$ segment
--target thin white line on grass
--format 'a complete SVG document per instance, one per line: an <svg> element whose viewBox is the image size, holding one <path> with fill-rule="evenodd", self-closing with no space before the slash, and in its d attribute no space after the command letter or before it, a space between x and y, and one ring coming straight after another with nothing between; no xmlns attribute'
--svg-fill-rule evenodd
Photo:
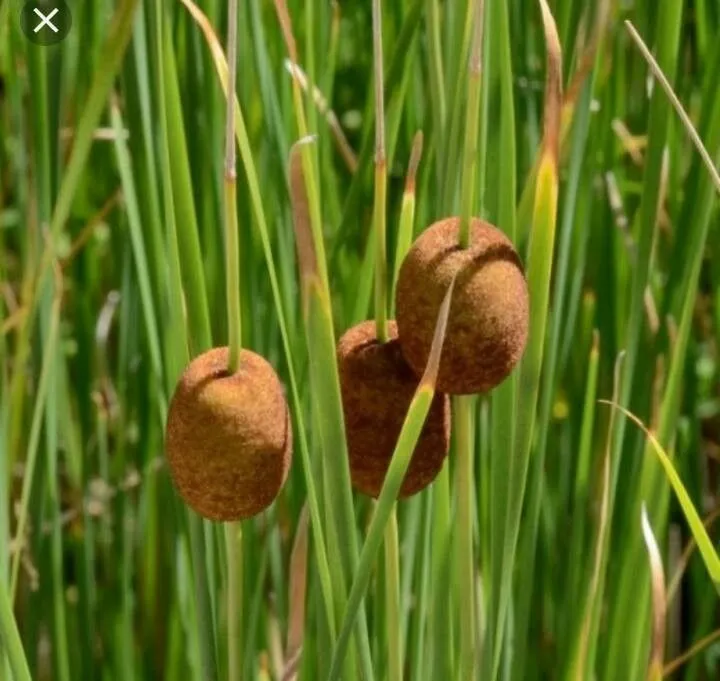
<svg viewBox="0 0 720 681"><path fill-rule="evenodd" d="M672 87L636 29L630 21L626 19L625 26L646 60L654 75L660 83L682 121L688 133L700 154L712 177L716 189L720 194L720 176L708 152L693 125L691 120L674 92Z"/></svg>

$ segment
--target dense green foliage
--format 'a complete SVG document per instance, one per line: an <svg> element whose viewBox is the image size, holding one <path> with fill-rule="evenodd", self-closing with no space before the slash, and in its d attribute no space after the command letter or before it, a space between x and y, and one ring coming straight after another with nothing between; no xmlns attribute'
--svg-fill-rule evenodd
<svg viewBox="0 0 720 681"><path fill-rule="evenodd" d="M443 472L425 491L393 506L407 452L432 397L432 380L418 391L388 481L388 492L377 504L351 491L333 345L347 327L373 316L376 242L373 238L375 109L371 2L287 0L301 77L293 70L276 0L239 0L237 74L238 208L242 344L268 357L287 387L295 441L293 464L284 490L269 511L228 531L191 513L174 491L162 453L168 399L187 360L209 347L228 344L224 176L227 3L214 0L87 0L74 1L69 38L51 48L32 45L19 29L20 0L0 0L0 678L61 680L228 679L228 628L245 679L303 679L327 679L333 662L342 679L434 681L448 679L527 681L546 679L633 681L647 678L653 652L673 678L701 681L720 677L717 592L659 460L634 422L601 400L617 401L648 426L668 453L710 535L718 513L720 280L720 237L713 179L623 23L629 19L654 53L713 159L720 160L720 5L712 0L549 0L562 48L564 102L558 176L543 139L548 44L538 0L486 0L480 76L469 76L474 0L386 0L383 5L388 290L408 239L438 218L471 213L497 224L516 243L531 285L530 341L522 364L490 395L454 400L454 443ZM653 635L653 615L661 614L641 525L643 503L663 559L667 605L662 636ZM424 142L416 182L405 183L417 131ZM298 260L296 241L305 239L316 259ZM671 663L699 642L689 659Z"/></svg>

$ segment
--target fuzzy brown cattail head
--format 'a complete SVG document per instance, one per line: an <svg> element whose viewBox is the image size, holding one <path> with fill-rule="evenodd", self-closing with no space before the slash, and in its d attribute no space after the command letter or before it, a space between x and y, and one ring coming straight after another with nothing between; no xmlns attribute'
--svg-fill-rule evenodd
<svg viewBox="0 0 720 681"><path fill-rule="evenodd" d="M394 321L388 321L388 342L378 342L375 321L365 321L347 331L339 341L337 352L352 484L358 491L375 498L379 496L403 423L418 384L418 378L404 360L397 340L397 327ZM447 396L436 393L400 490L400 497L407 497L420 491L433 481L441 469L449 448L450 426L450 405Z"/></svg>
<svg viewBox="0 0 720 681"><path fill-rule="evenodd" d="M499 229L475 217L470 223L470 246L464 250L459 243L459 218L454 217L441 220L428 227L415 242L405 258L400 269L396 292L396 311L398 330L403 355L418 376L422 374L428 359L437 315L444 295L453 276L457 276L436 388L448 394L470 394L486 392L502 382L512 370L524 352L527 339L529 316L529 296L522 264L510 240Z"/></svg>
<svg viewBox="0 0 720 681"><path fill-rule="evenodd" d="M170 403L166 429L166 452L172 477L181 496L197 513L211 520L229 521L245 519L258 514L273 502L285 482L291 461L292 433L289 411L281 384L271 365L259 355L247 350L242 350L239 370L231 375L228 370L229 352L227 347L212 349L195 358L182 374Z"/></svg>

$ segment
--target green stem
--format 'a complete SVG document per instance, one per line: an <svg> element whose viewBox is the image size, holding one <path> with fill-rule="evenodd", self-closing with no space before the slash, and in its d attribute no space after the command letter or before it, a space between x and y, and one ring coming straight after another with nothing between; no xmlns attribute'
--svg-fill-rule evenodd
<svg viewBox="0 0 720 681"><path fill-rule="evenodd" d="M225 186L226 230L227 303L229 348L229 371L234 374L239 368L242 349L242 330L240 296L239 232L236 205L236 184L233 170L233 177L226 175Z"/></svg>
<svg viewBox="0 0 720 681"><path fill-rule="evenodd" d="M226 283L229 347L228 371L234 375L240 367L242 348L242 330L240 296L239 235L236 196L235 110L235 99L237 56L237 27L238 19L237 0L229 0L227 49L228 57L228 89L226 101L225 178ZM228 611L227 615L228 681L241 681L241 655L242 645L239 615L241 610L242 586L242 526L240 522L225 523L228 583L227 601Z"/></svg>
<svg viewBox="0 0 720 681"><path fill-rule="evenodd" d="M473 542L472 521L472 492L474 481L473 411L475 403L473 396L460 396L455 399L454 406L457 440L458 463L456 473L456 486L458 497L458 517L459 533L456 548L456 561L460 606L460 679L470 679L474 673L476 654ZM469 66L463 172L461 182L461 207L459 237L461 247L466 248L470 245L470 225L474 207L477 166L477 150L480 107L484 0L475 0L473 20L473 33Z"/></svg>
<svg viewBox="0 0 720 681"><path fill-rule="evenodd" d="M470 224L475 196L475 183L477 167L477 154L481 83L481 58L484 4L484 0L476 0L473 40L469 68L464 153L461 194L461 217L459 233L461 247L468 248L470 241Z"/></svg>
<svg viewBox="0 0 720 681"><path fill-rule="evenodd" d="M474 463L473 420L475 400L473 396L458 396L455 401L455 420L457 432L458 461L456 472L458 527L456 562L460 605L460 674L458 678L471 680L475 664L476 655L475 644L475 604L473 566L472 492L474 481Z"/></svg>
<svg viewBox="0 0 720 681"><path fill-rule="evenodd" d="M402 656L400 634L400 598L399 575L399 547L397 513L396 508L393 507L385 533L385 581L386 615L388 654L389 667L387 681L402 681Z"/></svg>
<svg viewBox="0 0 720 681"><path fill-rule="evenodd" d="M242 526L240 522L225 523L225 534L227 554L228 582L228 615L227 643L228 647L228 681L241 681L241 661L242 639L240 621L242 598L242 577L243 573L242 556Z"/></svg>
<svg viewBox="0 0 720 681"><path fill-rule="evenodd" d="M229 344L229 371L234 374L239 368L242 349L240 291L239 236L236 197L236 166L235 143L235 98L237 55L237 0L230 0L228 12L228 92L226 102L225 174L226 258L226 268L227 304Z"/></svg>
<svg viewBox="0 0 720 681"><path fill-rule="evenodd" d="M199 643L202 672L204 681L215 681L217 677L217 669L215 645L215 636L208 587L208 580L204 547L202 518L188 508L187 508L193 571L197 613L197 628Z"/></svg>
<svg viewBox="0 0 720 681"><path fill-rule="evenodd" d="M419 130L414 137L410 159L407 172L405 189L403 194L398 233L397 231L395 262L393 271L391 304L393 307L391 313L394 314L394 295L400 268L405 257L411 246L415 216L416 199L415 194L416 176L422 154L423 142L423 133Z"/></svg>
<svg viewBox="0 0 720 681"><path fill-rule="evenodd" d="M375 298L374 302L377 340L382 343L388 341L387 314L387 267L386 244L386 203L387 175L385 147L384 100L383 86L382 18L380 0L372 0L375 84L376 137L375 170L374 227L376 243L375 280Z"/></svg>
<svg viewBox="0 0 720 681"><path fill-rule="evenodd" d="M386 244L386 221L385 217L386 201L386 164L384 158L376 162L375 181L374 227L376 243L375 278L375 297L374 301L377 341L382 342L388 341L387 314L387 267Z"/></svg>

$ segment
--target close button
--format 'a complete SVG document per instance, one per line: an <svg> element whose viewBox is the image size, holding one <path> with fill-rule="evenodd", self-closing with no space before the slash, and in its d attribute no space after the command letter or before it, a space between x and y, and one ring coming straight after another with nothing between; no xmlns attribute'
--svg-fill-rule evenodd
<svg viewBox="0 0 720 681"><path fill-rule="evenodd" d="M72 17L68 5L62 0L33 0L25 3L21 13L21 28L28 39L36 44L45 46L54 44L63 40L69 32L72 24Z"/></svg>

